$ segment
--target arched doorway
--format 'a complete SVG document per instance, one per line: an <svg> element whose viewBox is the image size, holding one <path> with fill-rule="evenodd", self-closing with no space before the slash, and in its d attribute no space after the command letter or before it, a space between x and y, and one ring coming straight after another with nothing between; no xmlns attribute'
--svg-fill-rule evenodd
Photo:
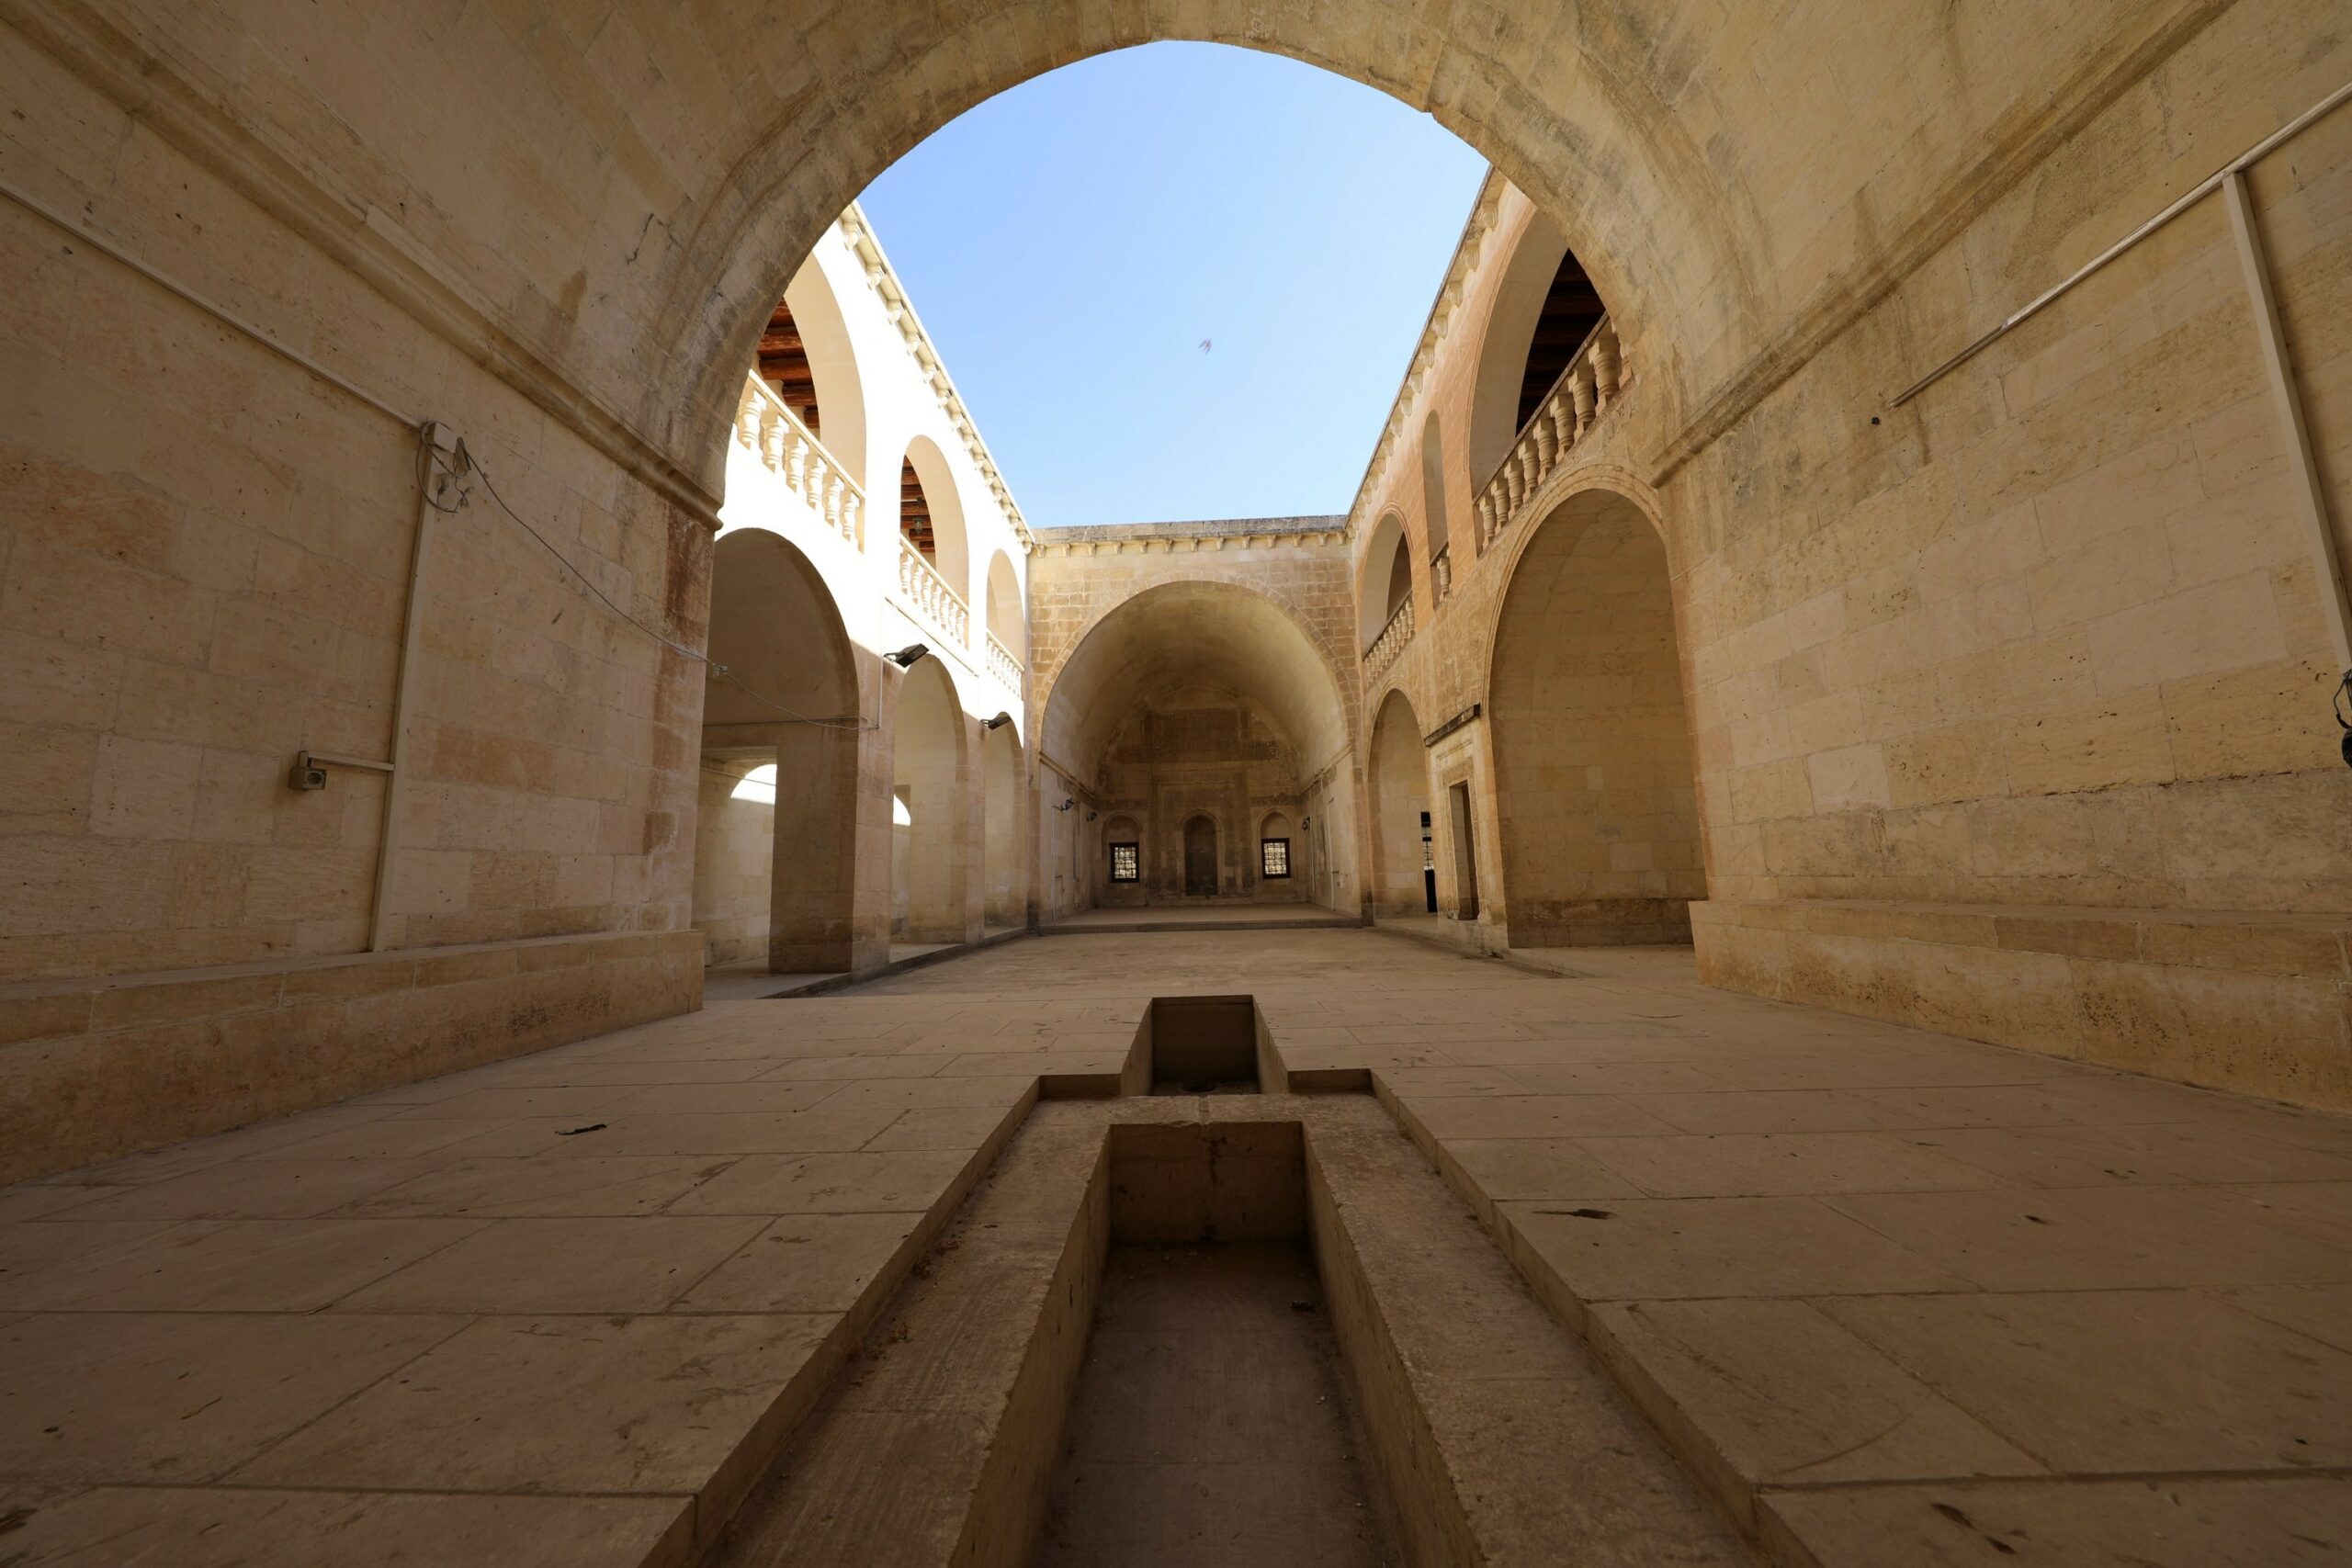
<svg viewBox="0 0 2352 1568"><path fill-rule="evenodd" d="M1513 570L1498 621L1489 680L1505 908L1510 944L1525 947L1689 942L1689 902L1706 897L1690 730L1685 710L1668 559L1660 536L1638 507L1612 492L1589 490L1564 501L1537 528Z"/></svg>
<svg viewBox="0 0 2352 1568"><path fill-rule="evenodd" d="M1011 723L984 731L983 752L985 924L990 927L1013 927L1026 922L1027 895L1020 832L1025 792L1021 741Z"/></svg>
<svg viewBox="0 0 2352 1568"><path fill-rule="evenodd" d="M894 802L892 940L913 943L959 942L978 935L969 870L978 845L969 809L967 739L968 727L944 660L926 657L907 671L899 692L893 734L892 791Z"/></svg>
<svg viewBox="0 0 2352 1568"><path fill-rule="evenodd" d="M706 935L706 959L714 965L761 959L774 972L831 972L852 969L860 944L877 945L882 932L857 929L854 879L859 738L864 726L850 645L836 607L812 564L784 538L758 528L738 528L714 545L710 660L728 673L709 681L704 701L693 919Z"/></svg>
<svg viewBox="0 0 2352 1568"><path fill-rule="evenodd" d="M1430 837L1430 791L1426 752L1417 715L1402 690L1391 690L1376 713L1371 739L1369 776L1373 820L1374 908L1375 916L1411 916L1434 912L1436 906L1433 874L1426 846Z"/></svg>
<svg viewBox="0 0 2352 1568"><path fill-rule="evenodd" d="M1187 818L1182 830L1183 862L1183 891L1186 897L1215 897L1219 891L1220 880L1217 833L1214 820L1204 814Z"/></svg>

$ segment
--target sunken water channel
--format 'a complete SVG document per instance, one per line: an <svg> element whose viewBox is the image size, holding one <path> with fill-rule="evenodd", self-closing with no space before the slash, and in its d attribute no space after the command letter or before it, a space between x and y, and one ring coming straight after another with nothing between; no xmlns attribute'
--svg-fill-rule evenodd
<svg viewBox="0 0 2352 1568"><path fill-rule="evenodd" d="M1727 1562L1741 1559L1676 1469L1513 1272L1470 1212L1353 1072L1305 1081L1288 1075L1250 998L1161 998L1148 1011L1116 1094L1048 1083L988 1168L916 1229L843 1325L836 1371L766 1471L697 1506L729 1523L704 1557L707 1565L810 1568L976 1564L1055 1568L1321 1568L1521 1561L1578 1559L1587 1501L1562 1498L1561 1476L1578 1472L1610 1498L1608 1524L1638 1562Z"/></svg>
<svg viewBox="0 0 2352 1568"><path fill-rule="evenodd" d="M1115 1124L1109 1129L1110 1246L1089 1342L1069 1416L1036 1562L1058 1567L1181 1562L1216 1568L1289 1563L1368 1568L1399 1562L1390 1506L1374 1464L1308 1239L1303 1130L1298 1122Z"/></svg>

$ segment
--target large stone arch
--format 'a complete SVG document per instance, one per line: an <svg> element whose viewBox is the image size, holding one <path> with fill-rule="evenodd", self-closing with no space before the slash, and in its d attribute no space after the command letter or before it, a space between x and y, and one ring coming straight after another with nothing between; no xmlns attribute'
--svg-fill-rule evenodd
<svg viewBox="0 0 2352 1568"><path fill-rule="evenodd" d="M1255 0L1155 0L1112 14L1068 0L1017 0L943 16L926 9L816 15L802 28L765 16L741 42L746 58L768 64L775 44L789 39L797 58L774 66L796 89L776 94L777 114L728 147L726 175L678 232L670 285L649 338L673 357L655 418L689 443L724 414L730 376L750 340L746 301L773 296L780 257L797 260L871 179L947 120L1036 74L1097 53L1165 39L1227 43L1290 56L1380 89L1430 115L1483 152L1547 212L1631 317L1683 321L1702 343L1749 335L1759 294L1748 270L1763 225L1744 186L1724 182L1712 165L1713 133L1695 137L1668 103L1674 88L1654 75L1661 35L1704 31L1713 21L1532 6L1525 17L1493 16L1476 28L1433 20L1419 0L1362 0L1351 6L1268 8Z"/></svg>
<svg viewBox="0 0 2352 1568"><path fill-rule="evenodd" d="M1485 700L1495 781L1505 920L1511 944L1522 947L1689 942L1689 903L1707 897L1694 760L1668 552L1654 516L1623 493L1589 485L1560 498L1517 543L1494 626Z"/></svg>
<svg viewBox="0 0 2352 1568"><path fill-rule="evenodd" d="M1155 585L1102 609L1069 645L1069 651L1052 668L1033 672L1039 743L1062 762L1081 764L1086 750L1067 743L1073 703L1066 687L1074 670L1084 670L1083 660L1108 658L1104 632L1115 623L1182 618L1181 604L1206 600L1250 607L1247 648L1267 656L1272 663L1294 668L1302 655L1322 682L1319 690L1297 689L1276 710L1286 720L1304 720L1311 712L1329 711L1329 721L1296 725L1302 736L1330 742L1319 755L1302 749L1301 766L1320 768L1349 744L1352 727L1343 694L1350 688L1329 649L1304 615L1275 593L1216 580L1181 579ZM1225 649L1206 663L1237 690L1249 690L1257 673ZM1144 654L1144 663L1131 668L1127 678L1139 682L1169 649ZM1149 636L1139 634L1133 642L1149 645ZM1322 694L1329 692L1329 710L1322 709Z"/></svg>

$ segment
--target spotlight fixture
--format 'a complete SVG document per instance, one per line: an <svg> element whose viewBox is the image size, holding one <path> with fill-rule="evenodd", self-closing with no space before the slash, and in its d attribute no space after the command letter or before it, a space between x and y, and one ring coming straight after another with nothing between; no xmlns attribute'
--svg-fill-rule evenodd
<svg viewBox="0 0 2352 1568"><path fill-rule="evenodd" d="M984 728L992 731L998 729L1011 723L1012 719L1009 712L1001 712L984 721Z"/></svg>
<svg viewBox="0 0 2352 1568"><path fill-rule="evenodd" d="M1073 798L1066 797L1064 801L1052 808L1058 812L1065 812L1071 809L1076 806Z"/></svg>
<svg viewBox="0 0 2352 1568"><path fill-rule="evenodd" d="M885 655L888 660L903 669L907 669L928 655L930 651L926 644L916 643Z"/></svg>
<svg viewBox="0 0 2352 1568"><path fill-rule="evenodd" d="M1099 819L1099 811L1090 810L1087 816L1086 820L1090 823Z"/></svg>
<svg viewBox="0 0 2352 1568"><path fill-rule="evenodd" d="M1311 817L1303 817L1301 819L1301 826L1302 829L1311 828L1312 822Z"/></svg>

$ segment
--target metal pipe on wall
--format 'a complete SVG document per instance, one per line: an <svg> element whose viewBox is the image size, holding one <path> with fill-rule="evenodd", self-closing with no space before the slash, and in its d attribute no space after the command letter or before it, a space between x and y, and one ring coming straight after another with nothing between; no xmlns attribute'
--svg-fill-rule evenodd
<svg viewBox="0 0 2352 1568"><path fill-rule="evenodd" d="M2294 473L2297 506L2309 534L2324 611L2327 620L2338 670L2352 675L2352 606L2347 606L2345 579L2323 484L2312 453L2306 418L2278 319L2276 299L2243 167L2229 170L2223 184L2233 232L2248 292L2267 380Z"/></svg>

